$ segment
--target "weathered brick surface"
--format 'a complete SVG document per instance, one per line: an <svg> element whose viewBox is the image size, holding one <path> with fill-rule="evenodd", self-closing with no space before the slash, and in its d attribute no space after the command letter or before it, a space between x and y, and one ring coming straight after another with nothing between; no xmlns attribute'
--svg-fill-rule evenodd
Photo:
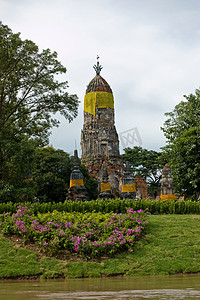
<svg viewBox="0 0 200 300"><path fill-rule="evenodd" d="M86 93L95 92L105 92L112 93L112 89L111 88L104 78L103 79L100 75L96 75L90 82L87 87L86 92Z"/></svg>
<svg viewBox="0 0 200 300"><path fill-rule="evenodd" d="M112 192L114 196L119 196L119 183L120 179L123 175L124 166L120 157L118 158L112 158L112 160L109 158L98 158L94 156L93 159L91 158L87 160L84 159L85 166L86 166L89 172L90 176L94 178L99 182L103 182L103 166L107 167L108 177L109 181L111 185Z"/></svg>
<svg viewBox="0 0 200 300"><path fill-rule="evenodd" d="M136 190L141 192L141 198L147 198L148 196L148 185L144 178L140 177L135 177L134 179L136 186Z"/></svg>
<svg viewBox="0 0 200 300"><path fill-rule="evenodd" d="M89 197L87 192L85 186L73 186L68 189L66 200L76 200L87 201L92 200Z"/></svg>

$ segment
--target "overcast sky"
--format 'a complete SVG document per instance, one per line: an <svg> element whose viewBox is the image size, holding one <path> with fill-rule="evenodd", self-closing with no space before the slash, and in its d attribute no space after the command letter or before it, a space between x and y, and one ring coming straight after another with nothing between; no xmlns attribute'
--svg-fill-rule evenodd
<svg viewBox="0 0 200 300"><path fill-rule="evenodd" d="M15 32L21 32L21 39L31 39L39 46L40 50L48 48L58 53L59 59L67 69L66 76L61 80L68 80L69 86L68 93L77 94L80 100L79 113L77 118L70 124L59 116L61 123L59 128L54 129L49 142L57 149L62 149L70 153L74 150L75 140L79 151L81 131L83 124L83 103L86 87L95 74L93 66L96 62L96 55L100 55L100 64L104 66L101 75L109 84L113 91L115 103L115 118L117 130L121 137L120 149L122 150L128 133L136 138L136 140L129 140L128 146L132 147L137 145L158 151L160 147L165 146L165 139L160 128L166 119L163 113L172 111L176 104L183 100L183 95L193 93L200 85L200 0L194 0L55 0L0 0L0 18L3 24L7 25Z"/></svg>

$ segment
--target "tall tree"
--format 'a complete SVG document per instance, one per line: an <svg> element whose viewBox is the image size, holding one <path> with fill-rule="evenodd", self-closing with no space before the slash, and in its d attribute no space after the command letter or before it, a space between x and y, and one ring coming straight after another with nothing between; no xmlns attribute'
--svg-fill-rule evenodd
<svg viewBox="0 0 200 300"><path fill-rule="evenodd" d="M160 186L161 176L162 167L164 164L164 159L161 152L157 152L153 150L144 149L144 148L137 146L136 146L131 149L129 147L124 149L125 153L122 156L124 162L129 161L132 167L133 175L135 177L139 176L145 178L145 179L148 183L149 190L149 194L153 194L155 197Z"/></svg>
<svg viewBox="0 0 200 300"><path fill-rule="evenodd" d="M67 81L59 82L56 78L57 75L66 73L66 69L57 59L57 52L52 52L48 49L39 52L38 46L33 42L29 40L22 40L19 33L13 33L9 27L0 23L0 180L7 180L7 174L8 166L13 166L13 160L17 157L15 149L26 140L34 139L38 145L43 145L48 142L49 130L52 126L58 126L59 122L54 116L57 111L64 116L67 120L72 121L77 115L78 103L78 99L76 95L69 95L66 91L68 85Z"/></svg>
<svg viewBox="0 0 200 300"><path fill-rule="evenodd" d="M195 94L191 94L188 96L184 96L187 101L182 101L177 105L175 107L173 111L165 114L168 118L165 122L162 129L167 140L167 145L163 148L168 156L170 164L172 168L174 181L177 192L184 193L188 198L192 196L200 200L200 90L196 90Z"/></svg>

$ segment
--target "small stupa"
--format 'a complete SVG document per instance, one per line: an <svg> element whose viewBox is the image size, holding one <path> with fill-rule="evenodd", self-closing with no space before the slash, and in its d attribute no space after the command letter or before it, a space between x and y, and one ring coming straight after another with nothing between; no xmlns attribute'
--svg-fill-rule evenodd
<svg viewBox="0 0 200 300"><path fill-rule="evenodd" d="M162 201L173 200L177 200L177 198L175 194L174 189L172 177L172 174L170 166L167 164L163 167L162 171L162 175L161 190L161 196L160 196Z"/></svg>
<svg viewBox="0 0 200 300"><path fill-rule="evenodd" d="M136 189L134 179L131 171L131 167L129 162L127 161L125 165L124 174L124 175L121 181L122 183L122 187L121 198L124 199L128 199L126 198L132 199L136 199Z"/></svg>
<svg viewBox="0 0 200 300"><path fill-rule="evenodd" d="M66 200L79 200L86 201L90 200L86 189L84 185L83 176L82 172L80 171L78 158L78 154L77 150L74 150L74 155L73 170L70 176L70 187L69 187L67 195Z"/></svg>
<svg viewBox="0 0 200 300"><path fill-rule="evenodd" d="M103 166L103 174L102 181L100 185L101 192L100 193L98 197L98 198L102 199L106 199L113 198L112 192L111 191L111 187L108 177L107 167L105 166Z"/></svg>

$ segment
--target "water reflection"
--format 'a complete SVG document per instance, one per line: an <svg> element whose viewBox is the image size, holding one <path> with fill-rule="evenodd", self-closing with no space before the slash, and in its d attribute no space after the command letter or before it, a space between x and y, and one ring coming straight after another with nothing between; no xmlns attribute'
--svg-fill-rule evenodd
<svg viewBox="0 0 200 300"><path fill-rule="evenodd" d="M5 300L52 300L62 300L95 299L106 300L115 299L119 300L132 299L140 300L141 299L158 299L162 300L177 299L200 299L200 275L186 275L184 276L172 276L154 277L110 278L88 279L74 279L59 281L60 280L42 281L0 281L0 299Z"/></svg>
<svg viewBox="0 0 200 300"><path fill-rule="evenodd" d="M90 300L102 299L106 300L113 299L164 299L200 299L200 293L199 291L191 290L171 290L165 289L167 290L135 290L115 292L75 292L67 293L69 292L59 293L53 293L44 295L44 294L39 295L40 299L63 300L69 299L73 300L78 299L92 299Z"/></svg>

